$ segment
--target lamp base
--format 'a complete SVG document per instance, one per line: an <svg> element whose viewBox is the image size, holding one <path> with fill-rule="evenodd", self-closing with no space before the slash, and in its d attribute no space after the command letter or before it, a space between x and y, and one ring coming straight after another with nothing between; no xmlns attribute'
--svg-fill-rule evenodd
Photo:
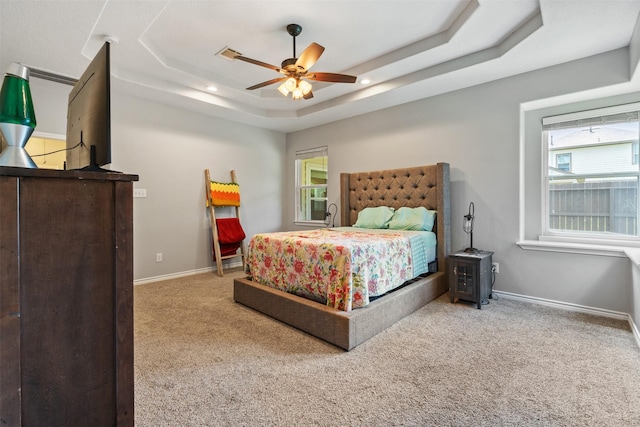
<svg viewBox="0 0 640 427"><path fill-rule="evenodd" d="M479 252L479 250L475 248L470 247L463 250L465 251L463 252L468 253L472 253L474 254Z"/></svg>
<svg viewBox="0 0 640 427"><path fill-rule="evenodd" d="M30 168L37 169L37 165L35 163L31 158L24 148L16 146L7 146L0 154L0 166L20 167L25 168Z"/></svg>
<svg viewBox="0 0 640 427"><path fill-rule="evenodd" d="M29 168L38 168L24 148L34 130L34 127L20 124L4 122L0 124L0 130L8 146L0 153L0 166L7 166Z"/></svg>

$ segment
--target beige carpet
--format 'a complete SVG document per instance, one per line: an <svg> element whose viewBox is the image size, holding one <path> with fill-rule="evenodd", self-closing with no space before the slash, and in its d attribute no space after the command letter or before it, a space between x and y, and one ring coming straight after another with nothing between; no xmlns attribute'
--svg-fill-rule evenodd
<svg viewBox="0 0 640 427"><path fill-rule="evenodd" d="M640 426L640 352L627 323L504 299L495 300L481 310L467 303L450 304L444 295L348 353L233 302L231 281L241 273L235 271L220 279L214 273L135 286L135 406L137 426L566 426Z"/></svg>

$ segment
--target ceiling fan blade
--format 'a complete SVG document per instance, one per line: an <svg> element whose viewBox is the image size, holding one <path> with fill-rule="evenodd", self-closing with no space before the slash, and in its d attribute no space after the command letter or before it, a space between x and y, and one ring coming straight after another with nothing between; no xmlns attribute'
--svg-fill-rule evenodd
<svg viewBox="0 0 640 427"><path fill-rule="evenodd" d="M305 78L312 80L319 81L327 82L348 83L355 83L357 78L358 77L344 74L321 72L308 73L310 74L305 75Z"/></svg>
<svg viewBox="0 0 640 427"><path fill-rule="evenodd" d="M288 78L286 77L280 77L271 80L260 83L250 87L246 88L246 90L252 90L256 89L273 84L284 80Z"/></svg>
<svg viewBox="0 0 640 427"><path fill-rule="evenodd" d="M264 67L280 72L281 70L279 67L260 61L246 57L239 55L234 58L245 62Z"/></svg>
<svg viewBox="0 0 640 427"><path fill-rule="evenodd" d="M324 47L316 43L311 43L302 53L299 57L296 62L296 68L302 68L307 71L318 59L322 54L325 49Z"/></svg>

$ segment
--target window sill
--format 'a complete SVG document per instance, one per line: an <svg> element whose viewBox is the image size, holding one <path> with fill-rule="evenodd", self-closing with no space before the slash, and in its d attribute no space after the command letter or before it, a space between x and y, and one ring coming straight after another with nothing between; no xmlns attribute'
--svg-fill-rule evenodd
<svg viewBox="0 0 640 427"><path fill-rule="evenodd" d="M640 249L620 246L607 245L584 243L560 241L526 240L515 242L521 248L527 250L531 250L568 253L617 257L630 257L628 252L638 252L640 257Z"/></svg>

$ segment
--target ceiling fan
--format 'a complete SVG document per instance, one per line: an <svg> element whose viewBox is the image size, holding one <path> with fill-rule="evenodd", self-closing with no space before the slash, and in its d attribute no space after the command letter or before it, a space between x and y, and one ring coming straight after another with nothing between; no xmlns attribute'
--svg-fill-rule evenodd
<svg viewBox="0 0 640 427"><path fill-rule="evenodd" d="M307 80L326 82L349 83L355 83L357 77L344 74L321 72L313 72L309 70L315 63L322 54L325 48L317 43L312 43L303 51L299 57L296 57L296 37L302 32L302 27L297 24L289 24L286 28L287 32L293 37L293 57L284 60L279 67L260 61L243 56L239 52L234 52L234 58L246 62L271 69L285 75L283 76L248 87L247 90L253 90L279 82L283 82L277 89L285 96L291 93L293 99L309 99L313 97L312 86Z"/></svg>

